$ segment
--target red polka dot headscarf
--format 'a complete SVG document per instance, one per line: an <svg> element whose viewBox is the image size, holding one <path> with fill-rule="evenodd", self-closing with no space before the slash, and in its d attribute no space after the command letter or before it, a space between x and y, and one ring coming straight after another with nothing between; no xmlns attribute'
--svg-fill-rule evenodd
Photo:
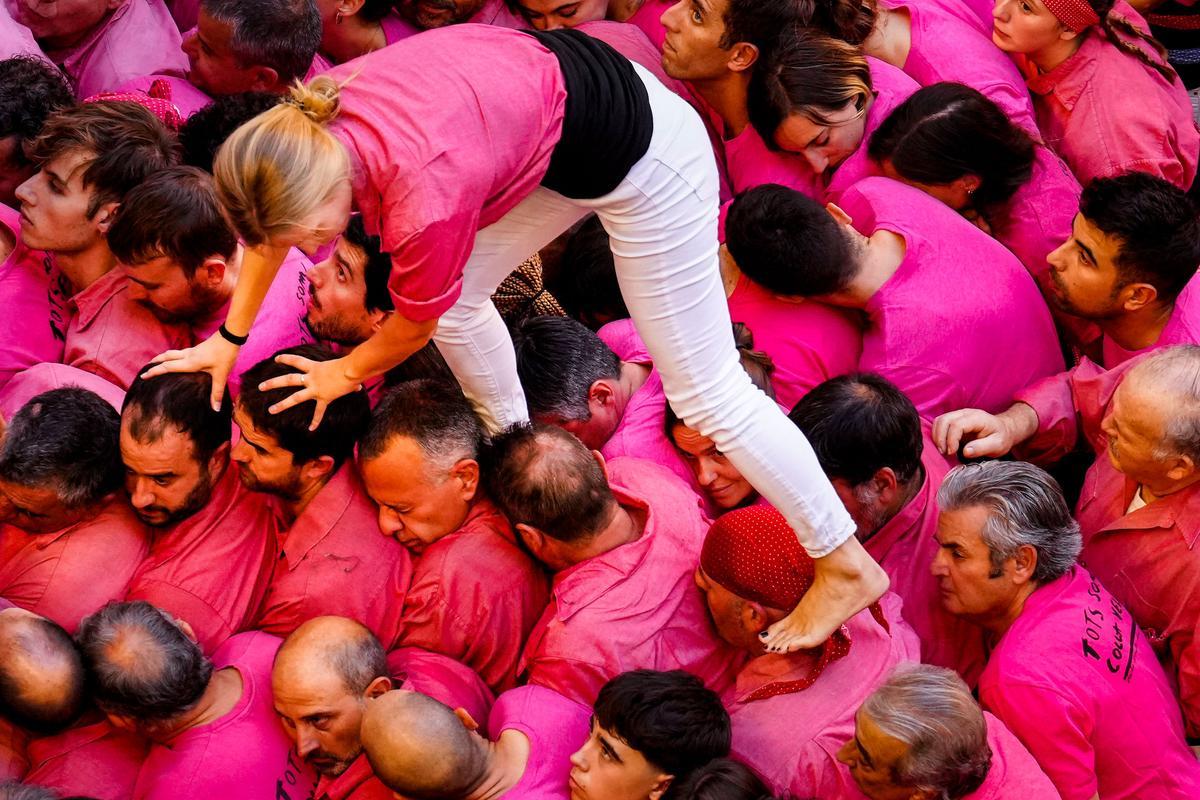
<svg viewBox="0 0 1200 800"><path fill-rule="evenodd" d="M172 93L171 86L167 81L159 79L154 81L147 92L105 92L86 98L83 102L88 103L110 101L123 101L137 103L151 112L170 130L178 131L186 119L171 101Z"/></svg>
<svg viewBox="0 0 1200 800"><path fill-rule="evenodd" d="M776 609L790 610L796 607L814 581L814 562L800 544L795 533L777 509L765 506L750 506L723 514L708 532L701 553L700 564L706 576L739 597ZM819 649L818 660L809 674L800 680L771 683L757 689L746 700L753 701L800 691L812 685L829 664L847 655L851 645L849 630L843 625ZM877 604L870 610L882 626L888 627Z"/></svg>

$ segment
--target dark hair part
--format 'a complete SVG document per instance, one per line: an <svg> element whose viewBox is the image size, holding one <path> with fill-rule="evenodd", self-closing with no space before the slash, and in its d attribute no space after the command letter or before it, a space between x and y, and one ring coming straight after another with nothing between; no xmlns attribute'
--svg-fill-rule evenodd
<svg viewBox="0 0 1200 800"><path fill-rule="evenodd" d="M765 352L754 349L754 337L751 328L744 323L734 322L732 326L734 341L742 368L746 371L753 384L774 401L776 396L772 380L775 370L775 365L771 357ZM673 441L673 428L682 423L668 402L665 411L664 428L668 441Z"/></svg>
<svg viewBox="0 0 1200 800"><path fill-rule="evenodd" d="M370 418L370 404L365 391L353 391L329 403L318 430L309 431L313 410L308 401L274 414L269 411L270 407L292 394L297 388L287 387L265 391L258 388L261 383L270 379L299 372L296 368L276 362L276 356L295 355L315 361L327 361L336 357L331 350L321 345L307 344L282 349L244 372L238 406L250 419L256 428L274 437L282 448L290 452L297 464L309 462L322 456L332 457L335 471L350 457L356 444L366 429Z"/></svg>
<svg viewBox="0 0 1200 800"><path fill-rule="evenodd" d="M484 429L481 421L458 387L427 379L402 383L388 392L373 413L368 427L359 447L359 458L364 461L380 457L397 436L413 439L429 462L437 468L448 469L460 459L477 459L484 440Z"/></svg>
<svg viewBox="0 0 1200 800"><path fill-rule="evenodd" d="M392 267L391 254L382 250L381 239L366 232L361 214L354 214L350 218L342 237L352 246L362 251L364 258L365 307L369 311L394 311L394 303L388 285Z"/></svg>
<svg viewBox="0 0 1200 800"><path fill-rule="evenodd" d="M171 373L148 379L142 377L149 364L139 372L126 393L122 408L122 418L129 423L129 431L136 440L144 442L158 441L168 427L178 430L192 441L194 458L203 468L220 446L230 442L232 406L229 391L224 394L219 413L211 409L211 376L204 372L186 373Z"/></svg>
<svg viewBox="0 0 1200 800"><path fill-rule="evenodd" d="M798 5L799 24L805 27L818 29L833 37L855 45L862 45L873 31L878 12L875 0L799 0Z"/></svg>
<svg viewBox="0 0 1200 800"><path fill-rule="evenodd" d="M231 27L230 48L241 67L260 65L274 69L283 84L305 77L320 45L322 31L320 17L314 0L258 0L252 4L240 0L202 0L201 7L205 14Z"/></svg>
<svg viewBox="0 0 1200 800"><path fill-rule="evenodd" d="M134 266L165 256L178 264L190 280L208 257L231 258L236 251L237 238L218 201L212 176L195 167L179 166L159 171L130 191L119 209L107 236L109 247L119 261Z"/></svg>
<svg viewBox="0 0 1200 800"><path fill-rule="evenodd" d="M594 704L595 723L620 738L655 766L674 777L676 781L683 780L694 770L717 758L728 756L731 745L731 725L729 716L715 692L705 687L699 678L683 670L665 671L639 669L615 676L602 687Z"/></svg>
<svg viewBox="0 0 1200 800"><path fill-rule="evenodd" d="M246 92L231 95L219 96L189 117L180 128L179 135L183 163L211 173L216 152L228 137L242 124L281 102L280 95L267 92Z"/></svg>
<svg viewBox="0 0 1200 800"><path fill-rule="evenodd" d="M93 216L104 203L122 201L126 194L150 175L176 163L176 143L172 134L151 112L138 103L127 101L99 101L64 109L48 117L40 133L29 146L30 157L41 166L65 153L76 151L90 154L82 175L83 186L94 189L87 211L88 216Z"/></svg>
<svg viewBox="0 0 1200 800"><path fill-rule="evenodd" d="M1087 0L1100 19L1099 26L1109 41L1119 50L1158 72L1169 84L1176 80L1176 71L1167 63L1168 52L1156 39L1138 28L1125 18L1113 13L1115 0ZM1136 44L1137 40L1146 43L1158 54L1160 60L1153 59Z"/></svg>
<svg viewBox="0 0 1200 800"><path fill-rule="evenodd" d="M19 163L26 163L25 145L38 135L49 115L75 105L75 98L62 73L43 59L26 54L0 60L0 138L17 137L19 143L13 152Z"/></svg>
<svg viewBox="0 0 1200 800"><path fill-rule="evenodd" d="M913 403L902 391L881 376L871 373L857 373L832 378L815 387L799 401L789 414L791 421L801 430L812 446L822 468L828 477L842 479L856 487L871 479L881 469L888 467L895 473L898 482L905 484L921 475L921 457L923 443L920 419Z"/></svg>
<svg viewBox="0 0 1200 800"><path fill-rule="evenodd" d="M90 679L92 696L103 711L145 722L159 722L171 719L193 707L203 695L213 672L213 664L202 652L198 644L186 636L176 623L163 612L144 601L121 602L113 601L82 621L77 638ZM136 652L136 659L123 658L120 663L110 657L114 647Z"/></svg>
<svg viewBox="0 0 1200 800"><path fill-rule="evenodd" d="M53 487L64 507L76 509L95 503L121 487L124 472L119 449L120 418L114 408L93 392L77 387L67 387L47 391L32 398L13 416L0 446L0 478L24 486L35 488Z"/></svg>
<svg viewBox="0 0 1200 800"><path fill-rule="evenodd" d="M729 207L725 225L726 245L741 272L771 292L779 295L807 297L832 294L845 289L858 271L858 254L842 226L818 202L796 190L776 184L763 184L738 195Z"/></svg>
<svg viewBox="0 0 1200 800"><path fill-rule="evenodd" d="M608 235L597 217L592 216L568 237L556 276L547 281L547 287L570 316L578 319L592 329L597 329L607 322L630 317L619 285Z"/></svg>
<svg viewBox="0 0 1200 800"><path fill-rule="evenodd" d="M821 125L830 125L829 113L840 110L853 101L860 115L865 114L873 89L868 62L858 47L815 30L798 27L781 38L778 46L763 65L755 69L751 79L747 101L750 121L769 149L779 150L774 136L785 119L797 113Z"/></svg>
<svg viewBox="0 0 1200 800"><path fill-rule="evenodd" d="M718 758L695 770L685 780L673 782L668 793L673 800L775 800L769 789L750 768L731 758Z"/></svg>
<svg viewBox="0 0 1200 800"><path fill-rule="evenodd" d="M719 42L720 47L727 49L738 43L744 42L752 45L758 49L760 59L765 57L776 47L781 34L793 29L800 20L796 0L729 0L723 16L724 32Z"/></svg>
<svg viewBox="0 0 1200 800"><path fill-rule="evenodd" d="M13 723L42 734L52 734L71 724L82 712L86 702L84 669L81 656L71 636L61 625L45 617L31 616L14 623L20 628L10 632L14 646L24 652L17 654L5 649L1 663L7 664L28 659L55 660L54 670L65 667L68 677L64 692L49 702L35 702L26 696L22 686L4 666L0 666L0 714Z"/></svg>
<svg viewBox="0 0 1200 800"><path fill-rule="evenodd" d="M615 379L620 376L621 360L593 331L570 317L540 316L527 319L518 324L512 332L518 375L527 400L529 413L534 416L549 416L560 422L589 420L590 416L588 397L592 384L601 379Z"/></svg>
<svg viewBox="0 0 1200 800"><path fill-rule="evenodd" d="M891 112L871 136L867 153L877 162L890 161L898 174L908 180L933 185L944 185L968 175L978 176L980 184L972 196L973 205L981 209L1007 200L1031 178L1036 146L1030 135L1014 124L996 104L975 89L956 83L943 82L921 88Z"/></svg>
<svg viewBox="0 0 1200 800"><path fill-rule="evenodd" d="M1164 300L1173 301L1195 274L1200 261L1200 213L1188 194L1167 181L1147 173L1135 171L1113 177L1093 179L1082 191L1079 211L1086 220L1106 234L1121 240L1115 261L1121 285L1142 281L1153 285Z"/></svg>
<svg viewBox="0 0 1200 800"><path fill-rule="evenodd" d="M609 523L616 508L616 500L601 468L587 448L573 435L553 425L519 424L494 437L481 454L481 472L490 497L513 524L526 524L561 542L574 544L588 540Z"/></svg>

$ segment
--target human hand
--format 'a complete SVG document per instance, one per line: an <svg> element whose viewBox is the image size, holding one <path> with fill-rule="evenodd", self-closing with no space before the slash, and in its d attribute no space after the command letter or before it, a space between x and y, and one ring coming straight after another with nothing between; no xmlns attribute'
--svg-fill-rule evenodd
<svg viewBox="0 0 1200 800"><path fill-rule="evenodd" d="M952 457L957 456L961 444L963 458L998 457L1007 454L1017 442L1010 427L1002 416L994 415L978 409L962 409L936 417L932 427L932 438L935 445L942 454Z"/></svg>
<svg viewBox="0 0 1200 800"><path fill-rule="evenodd" d="M362 384L348 379L345 374L345 358L339 358L326 361L316 361L293 354L276 356L275 362L296 368L300 371L266 380L258 386L261 392L298 386L298 390L270 407L270 413L276 414L304 402L315 401L314 415L308 430L317 430L330 403L348 393L362 389Z"/></svg>
<svg viewBox="0 0 1200 800"><path fill-rule="evenodd" d="M147 379L170 373L183 372L208 372L212 379L210 402L214 411L219 411L226 388L227 381L235 363L240 349L238 345L231 343L218 332L193 347L179 350L169 350L155 357L152 362L155 365L142 374L143 379Z"/></svg>

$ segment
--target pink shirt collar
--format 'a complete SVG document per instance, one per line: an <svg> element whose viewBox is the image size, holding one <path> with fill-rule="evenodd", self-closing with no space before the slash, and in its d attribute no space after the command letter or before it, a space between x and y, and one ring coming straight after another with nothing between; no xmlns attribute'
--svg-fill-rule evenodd
<svg viewBox="0 0 1200 800"><path fill-rule="evenodd" d="M1111 45L1096 31L1090 31L1077 51L1063 62L1048 72L1039 74L1034 64L1021 57L1018 62L1026 76L1028 88L1032 93L1043 96L1053 94L1068 111L1072 111L1079 100L1088 87L1097 69L1100 55L1100 49Z"/></svg>
<svg viewBox="0 0 1200 800"><path fill-rule="evenodd" d="M295 570L304 560L309 551L323 540L343 517L355 498L365 494L351 459L347 459L323 488L312 499L287 532L282 535L279 545L285 554L289 572ZM372 531L369 535L378 535Z"/></svg>

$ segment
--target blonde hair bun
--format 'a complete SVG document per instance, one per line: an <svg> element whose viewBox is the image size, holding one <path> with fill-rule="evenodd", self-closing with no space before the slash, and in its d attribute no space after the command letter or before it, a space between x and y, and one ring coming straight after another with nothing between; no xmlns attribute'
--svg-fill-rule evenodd
<svg viewBox="0 0 1200 800"><path fill-rule="evenodd" d="M290 89L289 103L300 110L304 115L318 125L325 125L336 117L339 107L340 84L328 76L317 76L306 84L297 80Z"/></svg>

